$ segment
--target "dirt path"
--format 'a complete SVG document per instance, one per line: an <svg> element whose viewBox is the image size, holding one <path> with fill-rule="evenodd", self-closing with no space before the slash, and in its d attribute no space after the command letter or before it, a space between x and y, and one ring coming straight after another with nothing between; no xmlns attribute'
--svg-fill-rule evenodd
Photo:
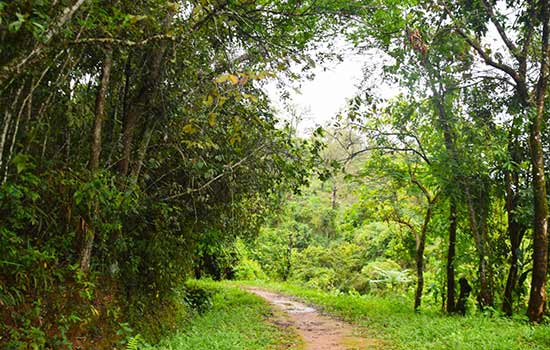
<svg viewBox="0 0 550 350"><path fill-rule="evenodd" d="M288 315L287 320L278 320L275 322L282 326L293 326L303 338L306 350L348 350L379 349L381 344L377 341L355 336L353 327L349 324L321 314L315 309L290 297L268 291L254 287L245 287L246 290L263 298L271 304ZM291 324L284 324L286 322Z"/></svg>

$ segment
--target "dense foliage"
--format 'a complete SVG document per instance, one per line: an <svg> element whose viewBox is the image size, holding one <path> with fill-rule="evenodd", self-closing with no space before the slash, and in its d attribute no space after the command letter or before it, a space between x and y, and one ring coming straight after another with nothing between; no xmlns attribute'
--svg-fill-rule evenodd
<svg viewBox="0 0 550 350"><path fill-rule="evenodd" d="M113 348L137 327L144 336L153 339L174 324L174 288L189 276L207 273L219 278L232 272L221 269L237 259L228 252L223 265L213 258L238 237L254 236L267 211L281 200L281 194L304 183L321 144L296 140L288 129L279 126L260 87L266 79L293 74L289 69L291 60L308 65L305 53L312 38L318 36L326 21L315 15L300 15L312 10L308 2L192 1L20 1L0 2L0 319L0 347L9 349L32 348Z"/></svg>

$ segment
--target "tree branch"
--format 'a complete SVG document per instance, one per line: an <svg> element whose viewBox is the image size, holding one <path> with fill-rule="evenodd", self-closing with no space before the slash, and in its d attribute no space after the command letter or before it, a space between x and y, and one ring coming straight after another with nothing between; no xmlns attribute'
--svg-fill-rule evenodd
<svg viewBox="0 0 550 350"><path fill-rule="evenodd" d="M481 45L477 40L472 38L459 26L455 24L453 25L454 29L459 35L463 37L468 44L474 49L485 62L486 64L506 73L513 79L517 87L521 89L524 87L524 82L518 74L513 68L508 65L504 63L495 61L481 46ZM455 20L452 13L445 3L441 2L442 6L449 17L453 20Z"/></svg>
<svg viewBox="0 0 550 350"><path fill-rule="evenodd" d="M173 36L165 34L158 34L145 39L141 41L137 41L128 40L113 38L86 38L70 41L69 44L77 44L75 45L83 44L98 43L108 45L116 44L124 46L143 46L153 41L158 40L170 40L172 41L176 39Z"/></svg>
<svg viewBox="0 0 550 350"><path fill-rule="evenodd" d="M482 0L483 7L485 8L486 12L494 25L503 41L508 48L512 54L516 59L520 60L520 54L517 48L507 35L505 30L503 26L497 18L492 5L486 0Z"/></svg>
<svg viewBox="0 0 550 350"><path fill-rule="evenodd" d="M21 73L26 66L32 62L34 58L40 54L46 47L46 45L58 32L62 26L71 19L74 14L82 5L87 0L77 0L72 6L65 8L62 15L55 21L53 25L45 34L42 42L36 45L32 51L26 57L17 57L13 59L7 64L1 67L0 74L0 87L11 78Z"/></svg>
<svg viewBox="0 0 550 350"><path fill-rule="evenodd" d="M229 165L225 165L226 170L216 176L208 181L204 184L197 188L192 189L192 188L187 189L187 191L163 198L162 201L166 201L178 198L187 195L204 190L212 184L228 174L241 165L253 155L265 147L265 145L261 145L261 146L257 148L244 157L234 164Z"/></svg>

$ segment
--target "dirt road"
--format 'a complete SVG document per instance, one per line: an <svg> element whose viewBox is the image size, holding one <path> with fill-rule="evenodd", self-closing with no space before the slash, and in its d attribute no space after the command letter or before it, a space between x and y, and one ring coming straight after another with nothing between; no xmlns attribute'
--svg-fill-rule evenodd
<svg viewBox="0 0 550 350"><path fill-rule="evenodd" d="M381 349L381 343L376 340L355 336L351 325L322 314L315 309L290 297L253 287L245 287L246 290L259 296L266 300L276 308L277 308L289 316L285 319L281 320L275 320L275 323L284 323L280 326L293 326L303 338L306 350L346 350Z"/></svg>

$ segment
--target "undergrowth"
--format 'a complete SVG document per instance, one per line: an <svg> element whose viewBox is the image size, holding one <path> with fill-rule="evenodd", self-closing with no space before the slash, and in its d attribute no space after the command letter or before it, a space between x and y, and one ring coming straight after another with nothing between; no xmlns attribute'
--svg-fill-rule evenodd
<svg viewBox="0 0 550 350"><path fill-rule="evenodd" d="M288 349L301 349L300 341L291 329L282 329L269 322L272 315L271 309L267 303L260 298L229 285L208 281L194 281L189 284L193 286L194 294L206 293L209 297L209 301L201 302L200 309L202 313L197 313L190 323L183 327L182 331L162 340L156 347L147 347L147 350L237 350ZM188 300L189 303L195 304L198 299Z"/></svg>

